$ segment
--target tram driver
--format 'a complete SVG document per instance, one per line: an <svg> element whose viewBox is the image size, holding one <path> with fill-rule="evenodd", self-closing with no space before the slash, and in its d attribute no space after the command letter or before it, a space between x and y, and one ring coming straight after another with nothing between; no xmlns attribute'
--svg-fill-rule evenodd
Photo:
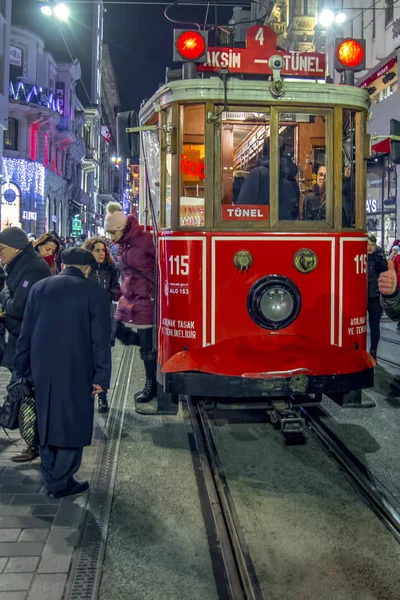
<svg viewBox="0 0 400 600"><path fill-rule="evenodd" d="M243 183L239 194L235 204L240 205L270 205L270 145L269 138L265 140L263 147L263 154L257 166L252 169ZM297 172L297 168L290 157L284 153L285 148L284 143L280 142L279 186L279 220L298 220L300 192L296 178Z"/></svg>

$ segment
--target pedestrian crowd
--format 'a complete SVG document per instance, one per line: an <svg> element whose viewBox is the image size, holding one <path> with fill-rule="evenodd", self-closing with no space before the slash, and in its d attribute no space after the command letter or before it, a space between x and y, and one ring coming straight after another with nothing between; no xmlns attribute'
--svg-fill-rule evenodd
<svg viewBox="0 0 400 600"><path fill-rule="evenodd" d="M93 396L97 396L99 413L108 413L107 392L110 386L112 348L117 338L125 345L138 346L145 367L146 381L143 390L135 395L136 402L148 402L156 396L156 353L153 346L155 286L155 249L152 234L142 230L133 214L126 216L118 203L109 203L104 226L111 240L100 237L61 238L54 232L48 232L37 239L34 234L27 235L19 227L10 227L0 232L0 345L1 365L9 370L11 375L7 396L0 411L0 425L12 429L18 427L27 447L12 458L16 462L29 462L40 456L42 474L49 496L57 498L84 492L90 485L73 477L80 468L83 448L91 444L94 407Z"/></svg>

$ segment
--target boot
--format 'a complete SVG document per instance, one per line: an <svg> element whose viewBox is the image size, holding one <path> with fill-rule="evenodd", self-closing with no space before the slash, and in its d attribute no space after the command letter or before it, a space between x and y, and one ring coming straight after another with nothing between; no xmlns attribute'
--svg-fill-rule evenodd
<svg viewBox="0 0 400 600"><path fill-rule="evenodd" d="M117 320L115 330L115 337L122 342L125 346L141 346L140 342L139 337L137 333L131 329L127 327L121 322Z"/></svg>
<svg viewBox="0 0 400 600"><path fill-rule="evenodd" d="M109 409L107 396L107 392L102 392L98 394L98 409L99 413L107 413Z"/></svg>
<svg viewBox="0 0 400 600"><path fill-rule="evenodd" d="M145 368L146 376L145 384L143 390L135 394L135 402L148 402L155 398L157 394L156 371L156 359L150 360L143 360Z"/></svg>

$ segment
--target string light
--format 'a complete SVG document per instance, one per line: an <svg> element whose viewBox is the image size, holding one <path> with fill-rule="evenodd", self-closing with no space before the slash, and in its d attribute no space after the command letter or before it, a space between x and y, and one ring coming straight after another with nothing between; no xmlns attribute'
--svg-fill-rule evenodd
<svg viewBox="0 0 400 600"><path fill-rule="evenodd" d="M45 167L40 163L19 158L15 158L3 157L4 180L8 185L12 179L14 183L17 183L20 188L22 193L30 193L32 190L32 184L34 194L44 197L45 191Z"/></svg>

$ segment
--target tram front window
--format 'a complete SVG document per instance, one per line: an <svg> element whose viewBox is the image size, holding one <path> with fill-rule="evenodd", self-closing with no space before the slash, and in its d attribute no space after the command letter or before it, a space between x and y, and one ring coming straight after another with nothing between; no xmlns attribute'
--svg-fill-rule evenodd
<svg viewBox="0 0 400 600"><path fill-rule="evenodd" d="M356 135L355 112L350 110L343 110L343 141L342 150L343 166L342 189L342 227L346 228L351 227L355 227L355 203L356 181L355 173L356 155Z"/></svg>
<svg viewBox="0 0 400 600"><path fill-rule="evenodd" d="M295 112L297 113L279 113L279 177L278 181L279 215L279 220L288 220L325 221L327 206L327 185L326 144L326 115L317 115Z"/></svg>
<svg viewBox="0 0 400 600"><path fill-rule="evenodd" d="M249 220L256 220L267 221L269 217L270 191L269 141L270 131L270 116L268 112L254 112L232 111L222 113L221 135L222 177L222 219L226 221Z"/></svg>
<svg viewBox="0 0 400 600"><path fill-rule="evenodd" d="M204 105L186 105L181 108L182 136L179 168L180 172L180 225L184 227L204 227L204 184L206 176L205 169L205 109Z"/></svg>

